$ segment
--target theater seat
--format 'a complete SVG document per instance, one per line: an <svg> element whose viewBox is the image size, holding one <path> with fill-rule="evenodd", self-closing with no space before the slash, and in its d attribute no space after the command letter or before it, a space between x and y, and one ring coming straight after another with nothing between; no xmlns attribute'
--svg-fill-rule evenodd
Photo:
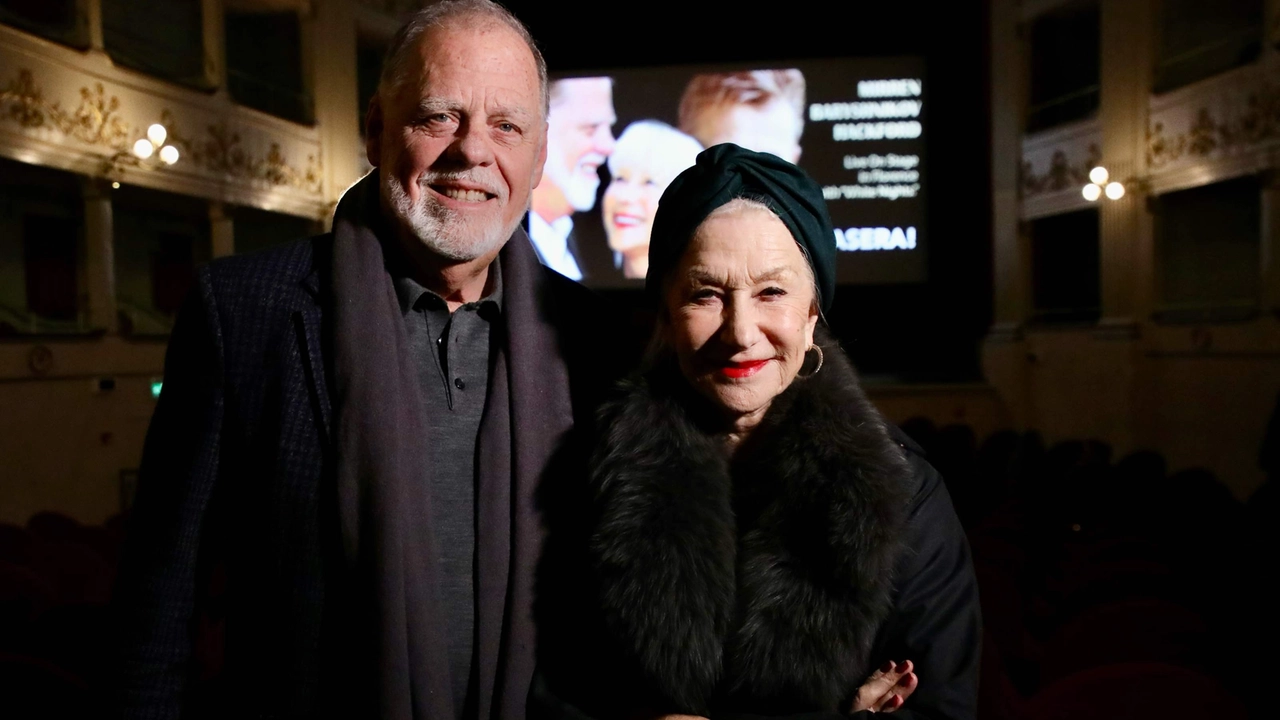
<svg viewBox="0 0 1280 720"><path fill-rule="evenodd" d="M35 536L47 541L79 541L81 533L81 526L79 522L63 514L51 511L44 511L31 516L27 523L27 529Z"/></svg>
<svg viewBox="0 0 1280 720"><path fill-rule="evenodd" d="M1133 663L1106 666L1080 672L1060 679L1038 692L1027 704L1027 720L1206 720L1247 720L1247 712L1244 704L1216 680L1193 670L1161 663Z"/></svg>
<svg viewBox="0 0 1280 720"><path fill-rule="evenodd" d="M56 593L43 577L31 569L5 561L0 559L0 650L11 649L21 646L30 631L33 620L55 603Z"/></svg>
<svg viewBox="0 0 1280 720"><path fill-rule="evenodd" d="M94 708L85 683L75 676L43 660L22 655L0 653L0 715L7 720L30 720L50 718L85 718L101 716L103 708Z"/></svg>
<svg viewBox="0 0 1280 720"><path fill-rule="evenodd" d="M102 555L78 542L42 542L37 548L39 561L35 568L56 591L58 603L65 605L85 604L96 605L104 604L109 600L114 572Z"/></svg>
<svg viewBox="0 0 1280 720"><path fill-rule="evenodd" d="M1092 608L1060 627L1042 646L1041 685L1089 668L1120 663L1157 662L1197 669L1201 658L1210 656L1210 632L1204 620L1195 612L1167 601L1153 598L1132 599Z"/></svg>
<svg viewBox="0 0 1280 720"><path fill-rule="evenodd" d="M37 542L25 528L7 523L0 523L0 561L5 561L18 565L30 567L33 561L34 546Z"/></svg>
<svg viewBox="0 0 1280 720"><path fill-rule="evenodd" d="M1017 690L1012 680L1003 656L990 634L984 631L981 659L979 692L978 693L978 717L984 720L1026 720L1026 700Z"/></svg>

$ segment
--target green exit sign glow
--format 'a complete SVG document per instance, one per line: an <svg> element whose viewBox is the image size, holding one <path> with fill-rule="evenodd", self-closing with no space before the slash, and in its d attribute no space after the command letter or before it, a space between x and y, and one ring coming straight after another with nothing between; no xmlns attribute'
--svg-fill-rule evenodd
<svg viewBox="0 0 1280 720"><path fill-rule="evenodd" d="M162 380L152 380L150 383L151 392L153 399L158 399L161 393L162 387Z"/></svg>

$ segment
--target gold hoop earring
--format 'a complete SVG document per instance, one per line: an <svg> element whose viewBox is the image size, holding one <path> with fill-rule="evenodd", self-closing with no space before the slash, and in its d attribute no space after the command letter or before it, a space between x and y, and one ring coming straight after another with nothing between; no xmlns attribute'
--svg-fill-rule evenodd
<svg viewBox="0 0 1280 720"><path fill-rule="evenodd" d="M806 357L809 350L816 350L818 357L817 365L811 372L806 375L800 375L801 378L808 378L817 374L822 368L824 361L824 356L822 348L816 344L811 346L806 352Z"/></svg>

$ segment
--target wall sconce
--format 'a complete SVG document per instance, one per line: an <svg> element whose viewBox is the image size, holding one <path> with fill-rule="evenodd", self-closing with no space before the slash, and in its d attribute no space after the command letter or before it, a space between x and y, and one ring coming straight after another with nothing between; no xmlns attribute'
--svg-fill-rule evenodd
<svg viewBox="0 0 1280 720"><path fill-rule="evenodd" d="M159 161L167 165L173 165L179 158L179 151L175 146L165 144L168 134L167 129L159 123L154 123L148 127L145 137L141 138L134 143L132 150L133 154L141 161L146 161L154 155L158 156Z"/></svg>
<svg viewBox="0 0 1280 720"><path fill-rule="evenodd" d="M1098 166L1089 171L1089 177L1090 183L1085 185L1082 190L1083 197L1090 202L1096 201L1103 195L1112 200L1117 200L1125 196L1126 188L1124 183L1111 180L1109 172L1104 166Z"/></svg>
<svg viewBox="0 0 1280 720"><path fill-rule="evenodd" d="M1150 193L1151 189L1149 176L1131 176L1119 181L1112 179L1109 171L1104 166L1097 166L1089 171L1088 177L1090 182L1082 188L1082 195L1086 201L1095 202L1103 196L1111 200L1118 200L1122 198L1130 191Z"/></svg>
<svg viewBox="0 0 1280 720"><path fill-rule="evenodd" d="M180 154L178 148L171 144L166 144L169 134L166 128L161 123L154 123L148 127L144 137L140 138L127 150L122 149L103 159L101 174L104 178L111 179L113 188L118 188L124 169L128 167L154 169L160 165L172 166L179 160Z"/></svg>

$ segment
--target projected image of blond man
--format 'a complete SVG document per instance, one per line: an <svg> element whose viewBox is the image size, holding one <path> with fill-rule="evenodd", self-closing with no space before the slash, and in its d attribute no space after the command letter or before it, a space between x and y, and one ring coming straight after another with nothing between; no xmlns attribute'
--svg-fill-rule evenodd
<svg viewBox="0 0 1280 720"><path fill-rule="evenodd" d="M806 85L804 76L799 69L772 69L696 75L691 79L682 96L679 107L679 129L695 138L706 147L729 142L757 152L768 152L796 164L801 156L800 140L803 133Z"/></svg>

